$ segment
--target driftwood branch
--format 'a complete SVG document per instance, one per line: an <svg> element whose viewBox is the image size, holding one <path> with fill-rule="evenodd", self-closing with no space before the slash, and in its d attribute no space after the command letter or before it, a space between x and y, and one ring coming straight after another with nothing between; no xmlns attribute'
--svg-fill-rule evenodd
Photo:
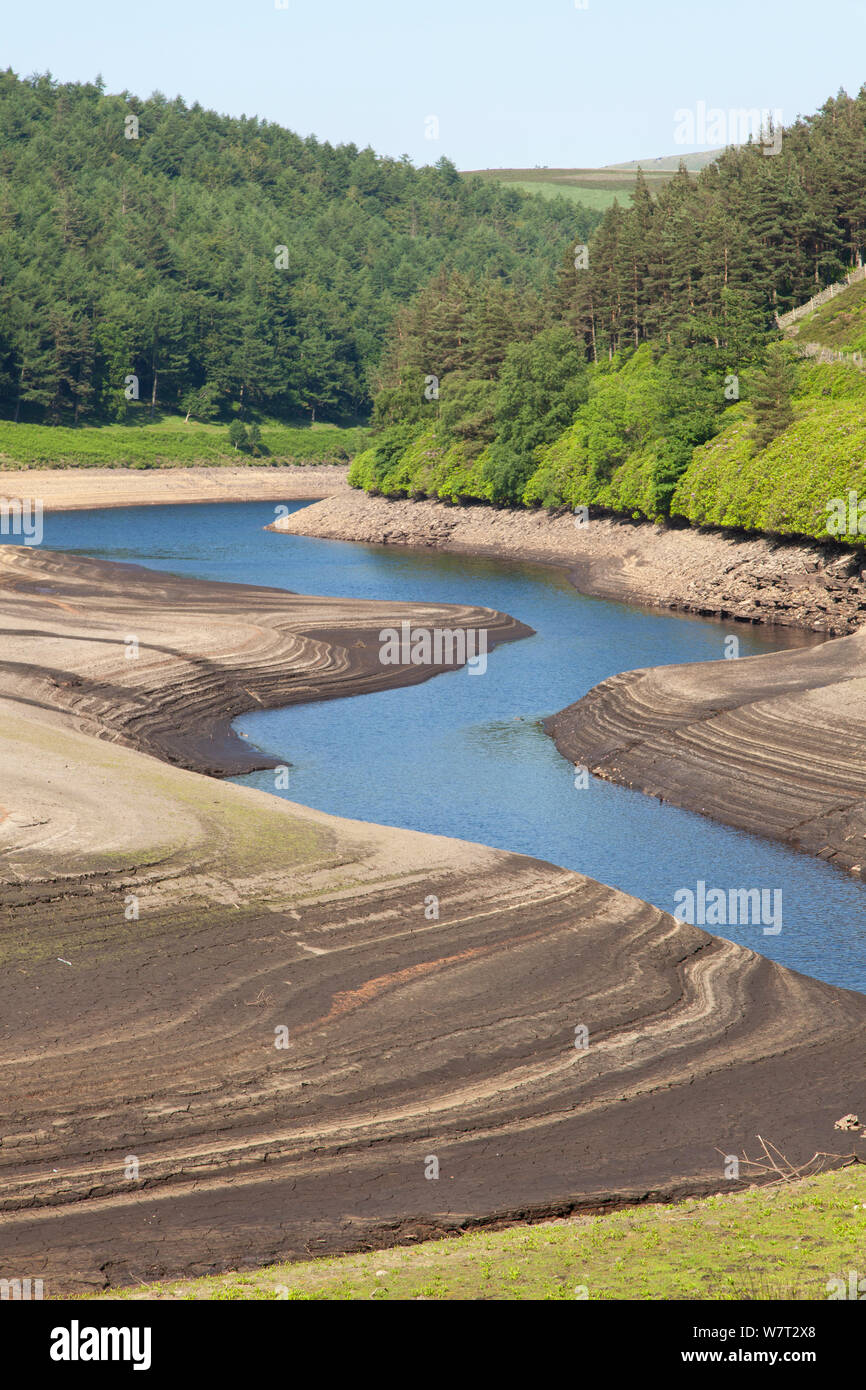
<svg viewBox="0 0 866 1390"><path fill-rule="evenodd" d="M818 1151L804 1164L797 1166L787 1159L775 1145L758 1135L762 1153L756 1158L750 1158L745 1151L739 1161L741 1166L751 1170L749 1176L771 1176L771 1185L794 1181L815 1175L830 1165L837 1167L843 1167L864 1162L857 1153L837 1154ZM724 1159L729 1156L717 1149Z"/></svg>

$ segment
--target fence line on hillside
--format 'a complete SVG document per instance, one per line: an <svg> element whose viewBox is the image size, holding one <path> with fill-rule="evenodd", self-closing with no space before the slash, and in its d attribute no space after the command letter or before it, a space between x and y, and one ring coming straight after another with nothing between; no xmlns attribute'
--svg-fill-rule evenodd
<svg viewBox="0 0 866 1390"><path fill-rule="evenodd" d="M776 321L779 329L786 329L806 316L816 308L828 302L852 284L866 277L866 266L860 264L847 274L844 280L836 282L814 296L806 303L791 310L782 315L776 314Z"/></svg>
<svg viewBox="0 0 866 1390"><path fill-rule="evenodd" d="M843 362L853 366L861 371L866 370L866 364L863 353L858 351L852 352L831 349L815 342L797 343L800 351L806 356L819 363L826 364L838 362Z"/></svg>

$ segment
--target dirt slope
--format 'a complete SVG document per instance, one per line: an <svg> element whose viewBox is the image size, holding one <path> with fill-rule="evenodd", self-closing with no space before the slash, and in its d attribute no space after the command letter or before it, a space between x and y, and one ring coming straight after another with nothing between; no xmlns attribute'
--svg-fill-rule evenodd
<svg viewBox="0 0 866 1390"><path fill-rule="evenodd" d="M383 678L359 642L389 614L411 611L416 622L485 623L504 640L522 631L504 615L420 605L374 605L199 583L63 556L4 550L0 586L4 641L0 666L0 1045L0 1276L44 1276L47 1295L327 1251L352 1250L481 1223L729 1187L722 1155L754 1151L759 1132L801 1163L818 1150L849 1154L863 1142L832 1127L842 1113L866 1110L861 1060L866 1040L866 998L806 979L578 874L476 845L338 819L168 763L220 764L221 723L249 688L273 703L375 687ZM126 659L124 638L137 632L142 655ZM417 668L389 670L388 680L417 678Z"/></svg>

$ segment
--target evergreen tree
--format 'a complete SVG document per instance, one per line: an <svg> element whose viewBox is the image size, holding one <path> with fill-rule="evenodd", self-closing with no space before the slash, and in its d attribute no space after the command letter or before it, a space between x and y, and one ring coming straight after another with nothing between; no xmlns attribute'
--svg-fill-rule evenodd
<svg viewBox="0 0 866 1390"><path fill-rule="evenodd" d="M485 470L493 501L514 503L521 500L525 484L535 465L535 451L539 445L552 441L571 423L580 404L586 400L587 388L585 364L577 343L567 329L556 327L543 331L528 344L516 344L508 352L499 380L493 406L495 438Z"/></svg>
<svg viewBox="0 0 866 1390"><path fill-rule="evenodd" d="M232 119L155 93L144 102L131 93L107 94L102 83L60 84L46 74L22 80L9 70L0 74L0 294L4 314L0 350L0 411L11 417L81 419L127 416L124 379L134 373L149 404L173 409L206 384L213 387L224 419L235 406L292 417L301 409L331 417L367 411L388 328L398 311L429 282L458 272L467 286L487 280L544 289L574 223L586 237L599 216L584 208L547 201L458 173L448 159L423 169L349 145L335 147L258 120ZM470 336L455 282L440 304L431 302L427 353L447 355L439 374L469 366ZM510 311L504 297L478 332L479 352L501 362ZM138 140L124 138L125 122L133 113L139 120Z"/></svg>
<svg viewBox="0 0 866 1390"><path fill-rule="evenodd" d="M796 387L797 375L789 345L781 342L775 342L768 346L763 368L756 373L751 386L750 397L755 417L755 426L752 437L756 451L764 448L793 422L794 416L791 398Z"/></svg>

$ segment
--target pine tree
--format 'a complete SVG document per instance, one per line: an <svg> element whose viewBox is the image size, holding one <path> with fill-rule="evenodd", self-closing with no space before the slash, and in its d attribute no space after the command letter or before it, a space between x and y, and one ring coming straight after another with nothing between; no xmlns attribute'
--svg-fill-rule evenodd
<svg viewBox="0 0 866 1390"><path fill-rule="evenodd" d="M775 342L768 345L763 368L756 373L751 388L750 397L755 417L755 425L752 438L756 450L763 449L793 422L794 416L791 398L796 386L797 376L789 345L781 342Z"/></svg>

